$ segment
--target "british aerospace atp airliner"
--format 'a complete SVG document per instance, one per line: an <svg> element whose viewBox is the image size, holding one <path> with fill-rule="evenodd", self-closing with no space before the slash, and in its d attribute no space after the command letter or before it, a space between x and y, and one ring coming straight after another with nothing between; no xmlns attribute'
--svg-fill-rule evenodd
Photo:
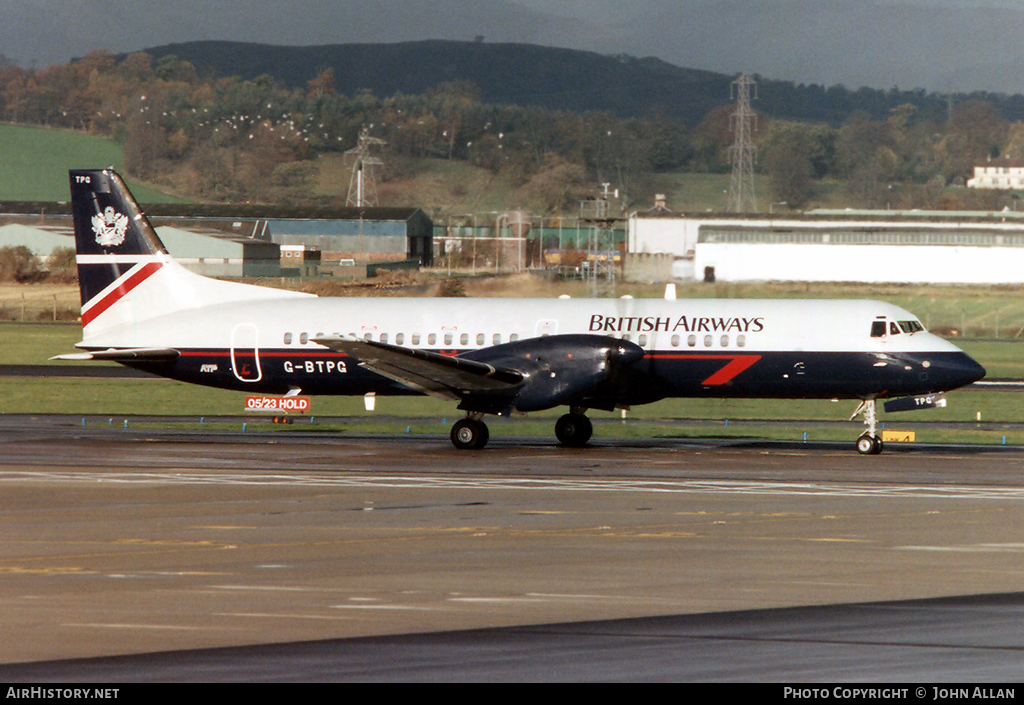
<svg viewBox="0 0 1024 705"><path fill-rule="evenodd" d="M842 300L496 299L450 298L331 298L207 278L191 272L173 261L118 173L108 170L71 170L70 181L82 308L83 339L77 346L82 352L57 357L66 360L110 360L176 380L251 393L290 395L430 395L455 402L466 415L451 428L451 440L457 449L483 449L489 436L483 417L567 407L554 426L557 439L566 446L585 446L593 432L586 411L624 409L670 397L855 399L867 428L855 445L862 454L878 454L883 446L877 429L876 400L927 395L962 387L984 376L984 369L956 346L926 331L914 314L884 302Z"/></svg>

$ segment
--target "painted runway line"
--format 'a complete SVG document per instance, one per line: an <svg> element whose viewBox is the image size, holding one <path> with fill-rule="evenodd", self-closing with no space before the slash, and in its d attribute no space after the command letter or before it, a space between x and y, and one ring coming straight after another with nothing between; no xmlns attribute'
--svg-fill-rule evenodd
<svg viewBox="0 0 1024 705"><path fill-rule="evenodd" d="M808 482L804 483L730 480L641 480L613 479L452 477L439 475L418 475L414 476L301 472L287 473L237 473L183 471L152 472L22 471L0 471L0 482L17 483L168 485L182 486L202 485L270 487L379 488L422 490L493 490L587 492L816 496L892 498L923 498L1024 500L1024 487L948 486L912 484L888 484Z"/></svg>

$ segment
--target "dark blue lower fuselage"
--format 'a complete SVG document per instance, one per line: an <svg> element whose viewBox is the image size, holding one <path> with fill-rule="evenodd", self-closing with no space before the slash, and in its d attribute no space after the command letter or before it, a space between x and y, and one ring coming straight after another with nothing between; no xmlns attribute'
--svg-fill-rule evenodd
<svg viewBox="0 0 1024 705"><path fill-rule="evenodd" d="M963 352L898 353L882 354L855 352L733 352L668 350L649 352L615 379L578 403L579 407L610 408L648 403L667 397L753 398L835 398L858 399L898 397L945 391L967 385L984 376L984 369ZM125 364L168 378L213 387L256 393L281 394L297 388L306 395L411 395L419 392L360 367L351 357L330 351L282 349L241 352L226 350L183 350L175 362L134 362ZM469 358L486 360L486 349L460 353ZM461 352L454 350L444 352L455 355Z"/></svg>

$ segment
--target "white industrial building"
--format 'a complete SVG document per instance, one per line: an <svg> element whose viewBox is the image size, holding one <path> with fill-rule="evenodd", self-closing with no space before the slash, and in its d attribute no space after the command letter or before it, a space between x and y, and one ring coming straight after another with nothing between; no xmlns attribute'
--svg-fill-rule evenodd
<svg viewBox="0 0 1024 705"><path fill-rule="evenodd" d="M787 217L686 216L662 211L635 214L628 219L627 256L640 257L668 253L672 254L671 279L739 282L742 281L781 281L1000 284L1024 283L1024 218L1015 213L884 212L822 211Z"/></svg>

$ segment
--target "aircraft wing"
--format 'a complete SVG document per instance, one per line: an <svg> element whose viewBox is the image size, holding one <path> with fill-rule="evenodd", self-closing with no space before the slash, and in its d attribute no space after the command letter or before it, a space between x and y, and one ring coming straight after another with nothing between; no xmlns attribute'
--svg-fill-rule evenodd
<svg viewBox="0 0 1024 705"><path fill-rule="evenodd" d="M109 361L122 362L145 361L173 361L179 357L179 351L169 348L126 348L118 349L112 348L107 350L65 354L49 358L50 360L73 361Z"/></svg>
<svg viewBox="0 0 1024 705"><path fill-rule="evenodd" d="M358 360L358 365L429 395L450 400L461 400L470 395L511 393L523 383L525 376L517 371L501 368L482 362L453 357L430 351L418 350L350 337L321 336L312 341Z"/></svg>

